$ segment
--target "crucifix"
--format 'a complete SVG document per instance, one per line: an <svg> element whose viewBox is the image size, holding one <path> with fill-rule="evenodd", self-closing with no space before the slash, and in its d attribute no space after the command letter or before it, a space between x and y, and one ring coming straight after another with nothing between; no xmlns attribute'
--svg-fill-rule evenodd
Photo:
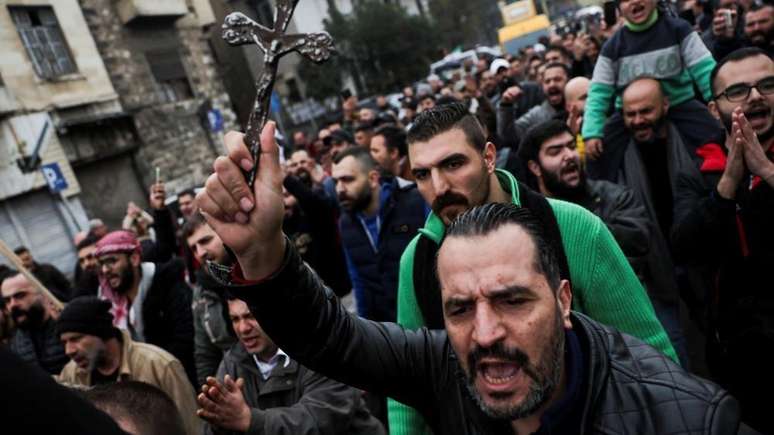
<svg viewBox="0 0 774 435"><path fill-rule="evenodd" d="M280 58L289 53L294 51L317 63L327 60L335 49L331 36L326 32L306 34L284 34L299 0L276 0L276 8L273 28L269 29L239 12L230 13L224 20L222 38L231 45L256 44L263 53L264 67L256 82L257 94L248 122L245 135L245 140L250 149L254 162L253 170L244 173L249 186L253 186L260 156L260 134L267 120L269 112L270 100Z"/></svg>

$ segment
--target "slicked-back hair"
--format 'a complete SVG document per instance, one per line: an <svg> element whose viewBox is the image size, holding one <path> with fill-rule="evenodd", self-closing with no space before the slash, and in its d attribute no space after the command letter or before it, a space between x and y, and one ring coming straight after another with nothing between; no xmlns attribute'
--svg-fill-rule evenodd
<svg viewBox="0 0 774 435"><path fill-rule="evenodd" d="M532 241L536 249L533 266L537 273L543 274L551 289L557 291L561 281L559 264L557 254L548 242L543 225L529 209L519 207L510 203L491 203L475 207L459 215L447 228L444 241L450 238L459 238L481 236L485 236L506 225L516 225L526 232Z"/></svg>
<svg viewBox="0 0 774 435"><path fill-rule="evenodd" d="M389 150L396 149L400 157L407 155L407 144L406 140L407 136L404 129L395 125L387 124L379 127L375 130L373 136L380 136L384 137L387 149Z"/></svg>
<svg viewBox="0 0 774 435"><path fill-rule="evenodd" d="M369 150L363 147L355 146L356 147L351 147L337 154L336 158L334 160L334 164L339 164L344 159L348 157L352 157L360 163L362 170L366 173L377 169L378 165L371 155Z"/></svg>
<svg viewBox="0 0 774 435"><path fill-rule="evenodd" d="M486 145L486 138L483 128L475 116L471 114L463 103L458 102L436 106L431 109L424 111L417 116L407 135L408 145L418 142L426 142L438 135L456 128L461 129L470 145L482 152Z"/></svg>
<svg viewBox="0 0 774 435"><path fill-rule="evenodd" d="M718 96L716 90L716 80L719 73L720 69L730 62L738 62L749 58L761 56L767 57L771 60L774 60L767 52L757 47L745 47L735 50L726 56L716 64L711 73L710 77L713 99L717 99Z"/></svg>
<svg viewBox="0 0 774 435"><path fill-rule="evenodd" d="M518 154L521 159L525 162L532 160L537 162L541 147L544 142L565 132L574 137L570 129L565 122L558 119L552 119L536 125L530 128L525 135L519 147Z"/></svg>
<svg viewBox="0 0 774 435"><path fill-rule="evenodd" d="M108 414L115 420L121 419L131 422L141 434L150 435L185 435L185 430L181 416L175 404L169 396L157 387L146 383L135 381L127 381L100 385L83 392L83 396L99 409Z"/></svg>

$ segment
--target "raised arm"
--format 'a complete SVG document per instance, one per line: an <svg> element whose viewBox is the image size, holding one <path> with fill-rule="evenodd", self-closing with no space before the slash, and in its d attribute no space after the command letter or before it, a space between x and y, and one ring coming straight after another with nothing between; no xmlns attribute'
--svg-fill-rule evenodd
<svg viewBox="0 0 774 435"><path fill-rule="evenodd" d="M436 402L431 373L446 373L446 358L450 353L444 332L406 331L395 324L371 322L349 314L286 240L281 230L283 214L282 191L282 178L274 135L274 123L269 123L262 133L262 145L257 180L251 192L239 169L249 169L252 164L241 134L231 133L225 138L229 157L218 157L214 166L216 172L208 180L197 200L211 226L236 255L239 268L231 275L242 286L233 286L231 291L244 300L269 336L294 359L321 374L374 393L391 396L426 410Z"/></svg>

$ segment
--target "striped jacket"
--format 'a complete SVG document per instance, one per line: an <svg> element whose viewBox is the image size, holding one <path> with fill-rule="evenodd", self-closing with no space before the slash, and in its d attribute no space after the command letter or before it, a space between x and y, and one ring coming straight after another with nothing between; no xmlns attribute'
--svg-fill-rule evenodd
<svg viewBox="0 0 774 435"><path fill-rule="evenodd" d="M643 26L627 25L616 32L604 45L595 67L586 105L582 134L585 139L602 138L604 124L612 101L615 97L615 108L622 108L621 95L628 84L638 77L647 76L659 79L672 107L695 97L694 84L701 92L704 99L710 101L712 94L710 80L710 74L716 63L711 54L698 35L685 20L669 16L659 16L655 9L655 19Z"/></svg>

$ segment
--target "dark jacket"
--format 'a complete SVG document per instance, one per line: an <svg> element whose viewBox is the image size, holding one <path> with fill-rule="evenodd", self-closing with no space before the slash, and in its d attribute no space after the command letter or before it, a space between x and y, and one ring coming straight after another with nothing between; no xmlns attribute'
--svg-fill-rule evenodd
<svg viewBox="0 0 774 435"><path fill-rule="evenodd" d="M289 176L284 179L283 184L287 191L297 199L298 204L292 216L284 219L283 230L292 240L304 259L314 268L339 297L349 293L352 288L348 275L337 224L338 211L335 205L323 190L316 191L306 186L297 177Z"/></svg>
<svg viewBox="0 0 774 435"><path fill-rule="evenodd" d="M62 434L101 435L125 435L111 417L96 408L77 391L58 384L51 376L25 363L11 352L0 346L0 384L6 397L0 410L0 419L4 422L3 433L12 433L16 435Z"/></svg>
<svg viewBox="0 0 774 435"><path fill-rule="evenodd" d="M189 286L184 282L184 264L178 259L162 264L156 264L156 269L149 289L141 310L143 316L145 341L160 347L172 354L182 363L192 383L196 381L194 358L194 332L191 307L192 303L192 292Z"/></svg>
<svg viewBox="0 0 774 435"><path fill-rule="evenodd" d="M166 207L159 209L154 209L151 211L153 219L153 226L156 237L155 241L147 239L142 242L142 261L157 263L164 263L170 261L177 250L176 231L174 219L171 210Z"/></svg>
<svg viewBox="0 0 774 435"><path fill-rule="evenodd" d="M577 203L596 215L606 224L637 274L642 277L642 269L646 266L644 257L649 251L652 226L644 206L631 189L625 186L602 180L587 180L587 195Z"/></svg>
<svg viewBox="0 0 774 435"><path fill-rule="evenodd" d="M39 330L29 331L18 328L9 342L9 348L20 357L24 361L38 366L50 374L58 375L64 366L69 360L64 351L64 348L56 331L56 321L52 319L48 319Z"/></svg>
<svg viewBox="0 0 774 435"><path fill-rule="evenodd" d="M194 286L192 307L194 331L194 356L198 385L204 385L207 377L215 375L225 352L235 344L236 340L228 314L228 307L224 297L226 289L207 274L204 269L200 269L197 273L197 282Z"/></svg>
<svg viewBox="0 0 774 435"><path fill-rule="evenodd" d="M618 182L631 188L639 200L644 206L652 226L650 249L648 256L649 285L648 291L651 296L666 302L675 302L679 296L679 291L674 271L675 267L669 242L669 233L664 231L658 223L658 215L655 208L654 194L651 190L651 177L668 177L672 193L674 198L679 173L698 175L699 171L698 156L692 156L675 126L670 122L668 126L668 137L666 146L667 174L649 174L645 166L637 145L631 140L627 146L618 173Z"/></svg>
<svg viewBox="0 0 774 435"><path fill-rule="evenodd" d="M509 104L501 102L497 104L497 129L498 143L504 148L510 148L516 152L520 143L520 138L514 131L515 126L514 121L518 119L534 107L539 105L545 100L545 96L540 85L534 82L525 82L518 83L523 93L517 99L515 103Z"/></svg>
<svg viewBox="0 0 774 435"><path fill-rule="evenodd" d="M715 187L725 167L725 153L722 146L713 143L699 149L705 157L701 177L683 173L678 179L678 189L676 193L675 222L672 237L676 255L704 273L710 291L706 298L708 302L708 361L710 368L721 384L726 385L742 404L748 424L766 433L774 432L769 408L759 397L760 392L774 387L774 376L769 368L774 360L774 295L772 291L771 268L774 263L774 189L764 181L757 180L748 173L742 179L734 200L723 199Z"/></svg>
<svg viewBox="0 0 774 435"><path fill-rule="evenodd" d="M494 420L485 416L467 391L466 380L445 331L405 330L395 324L370 322L348 313L291 248L286 250L282 268L271 277L257 284L235 287L232 291L246 302L266 333L286 352L303 364L332 378L376 394L385 395L415 408L423 415L436 434L509 434L513 432L508 421ZM585 359L587 388L582 403L582 434L664 433L736 434L740 425L738 404L732 397L713 383L691 375L655 349L632 337L620 333L577 313L572 313L572 323Z"/></svg>
<svg viewBox="0 0 774 435"><path fill-rule="evenodd" d="M414 183L401 185L397 178L391 178L382 185L381 207L378 214L381 225L375 250L359 217L353 213L343 213L339 222L342 239L350 268L350 277L354 287L360 315L376 321L396 321L397 293L400 258L405 248L424 224L426 215L426 206Z"/></svg>
<svg viewBox="0 0 774 435"><path fill-rule="evenodd" d="M274 435L284 434L379 435L385 432L382 424L370 414L362 398L362 392L316 373L290 359L286 368L282 359L275 367L268 378L264 380L252 355L248 354L241 343L237 343L226 354L218 370L217 377L221 382L228 373L233 379L244 378L243 393L247 404L251 409L251 422L247 434ZM223 432L207 424L206 434Z"/></svg>
<svg viewBox="0 0 774 435"><path fill-rule="evenodd" d="M40 264L35 262L32 273L38 280L62 302L68 302L72 297L72 287L70 282L61 271L51 264L44 263Z"/></svg>

